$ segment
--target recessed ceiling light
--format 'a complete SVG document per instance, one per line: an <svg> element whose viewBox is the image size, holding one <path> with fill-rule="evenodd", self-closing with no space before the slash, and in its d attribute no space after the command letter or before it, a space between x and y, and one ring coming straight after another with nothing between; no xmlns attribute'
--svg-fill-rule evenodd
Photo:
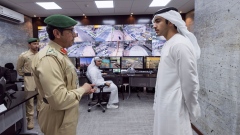
<svg viewBox="0 0 240 135"><path fill-rule="evenodd" d="M151 4L150 3L149 7L156 7L161 6L165 6L172 0L153 0Z"/></svg>
<svg viewBox="0 0 240 135"><path fill-rule="evenodd" d="M108 25L114 25L115 24L115 20L103 20L103 24Z"/></svg>
<svg viewBox="0 0 240 135"><path fill-rule="evenodd" d="M133 15L133 13L130 14Z"/></svg>
<svg viewBox="0 0 240 135"><path fill-rule="evenodd" d="M150 23L152 21L149 19L142 19L144 18L140 19L137 21L139 24L143 24Z"/></svg>
<svg viewBox="0 0 240 135"><path fill-rule="evenodd" d="M85 16L85 14L82 15Z"/></svg>
<svg viewBox="0 0 240 135"><path fill-rule="evenodd" d="M97 8L113 8L113 1L95 1Z"/></svg>
<svg viewBox="0 0 240 135"><path fill-rule="evenodd" d="M36 17L36 15L33 16Z"/></svg>
<svg viewBox="0 0 240 135"><path fill-rule="evenodd" d="M56 2L37 2L35 3L46 9L63 9L55 3Z"/></svg>

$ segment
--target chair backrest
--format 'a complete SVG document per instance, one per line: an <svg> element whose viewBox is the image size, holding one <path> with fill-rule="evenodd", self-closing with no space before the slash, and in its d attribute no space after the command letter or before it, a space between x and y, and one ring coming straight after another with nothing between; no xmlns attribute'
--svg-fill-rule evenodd
<svg viewBox="0 0 240 135"><path fill-rule="evenodd" d="M4 77L3 76L0 80L0 104L2 104L4 100L6 88L6 81Z"/></svg>
<svg viewBox="0 0 240 135"><path fill-rule="evenodd" d="M10 82L16 82L17 80L17 75L18 75L16 70L10 70Z"/></svg>
<svg viewBox="0 0 240 135"><path fill-rule="evenodd" d="M87 81L87 83L91 84L92 83L88 75L86 75Z"/></svg>

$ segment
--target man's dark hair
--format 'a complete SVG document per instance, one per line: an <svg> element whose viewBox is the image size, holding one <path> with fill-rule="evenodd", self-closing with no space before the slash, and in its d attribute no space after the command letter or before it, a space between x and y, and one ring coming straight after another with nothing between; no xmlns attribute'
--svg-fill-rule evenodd
<svg viewBox="0 0 240 135"><path fill-rule="evenodd" d="M56 27L49 25L47 25L46 31L47 31L49 39L52 40L56 39L55 38L54 33L53 35L53 30L56 29L57 29L62 35L64 30L65 29Z"/></svg>
<svg viewBox="0 0 240 135"><path fill-rule="evenodd" d="M11 70L14 70L14 66L13 63L6 63L5 66L5 68L7 68Z"/></svg>

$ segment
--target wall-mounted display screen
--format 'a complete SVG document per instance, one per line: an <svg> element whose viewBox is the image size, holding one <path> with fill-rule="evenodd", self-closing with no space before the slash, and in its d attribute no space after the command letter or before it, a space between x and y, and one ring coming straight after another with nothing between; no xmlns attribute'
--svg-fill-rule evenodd
<svg viewBox="0 0 240 135"><path fill-rule="evenodd" d="M151 35L152 29L150 25L148 24L133 24L131 25L123 25L124 39L126 41L130 41L135 40L139 41L152 40L152 36Z"/></svg>
<svg viewBox="0 0 240 135"><path fill-rule="evenodd" d="M135 56L136 57L132 56L133 57L130 56L128 57L122 57L121 62L121 68L126 69L130 67L137 69L143 69L143 57L139 57Z"/></svg>
<svg viewBox="0 0 240 135"><path fill-rule="evenodd" d="M96 56L104 57L105 56L123 56L123 42L119 41L110 42L106 41L107 42L95 42L95 46L94 44L93 48L96 54Z"/></svg>
<svg viewBox="0 0 240 135"><path fill-rule="evenodd" d="M145 57L144 64L145 62L145 68L148 69L157 69L160 61L160 57L155 57L147 56L149 57Z"/></svg>
<svg viewBox="0 0 240 135"><path fill-rule="evenodd" d="M115 69L120 68L120 57L102 57L101 60L102 58L102 63L100 68L111 68Z"/></svg>
<svg viewBox="0 0 240 135"><path fill-rule="evenodd" d="M83 57L96 56L96 54L93 48L93 47L95 44L95 42L90 42L90 41L88 42L77 42L73 44L75 45L73 45L67 49L68 51L68 56L71 57Z"/></svg>
<svg viewBox="0 0 240 135"><path fill-rule="evenodd" d="M161 56L161 50L163 46L166 41L164 37L162 36L160 37L153 37L152 44L152 56Z"/></svg>
<svg viewBox="0 0 240 135"><path fill-rule="evenodd" d="M79 58L80 64L80 69L87 69L87 68L91 63L91 59L92 61L93 57L81 57Z"/></svg>
<svg viewBox="0 0 240 135"><path fill-rule="evenodd" d="M152 41L150 40L146 41L125 41L124 44L124 56L151 56L152 52Z"/></svg>
<svg viewBox="0 0 240 135"><path fill-rule="evenodd" d="M129 25L90 25L82 26L78 25L74 26L74 30L77 35L74 40L74 44L68 48L68 57L91 57L98 56L102 57L113 56L161 56L161 49L166 40L161 37L157 37L155 32L150 24L131 24ZM38 26L38 36L40 40L40 49L47 45L49 41L48 35L46 31L46 26Z"/></svg>
<svg viewBox="0 0 240 135"><path fill-rule="evenodd" d="M46 26L38 26L38 37L40 41L39 44L39 49L41 49L45 47L48 43L50 40L48 37L48 34L46 30Z"/></svg>

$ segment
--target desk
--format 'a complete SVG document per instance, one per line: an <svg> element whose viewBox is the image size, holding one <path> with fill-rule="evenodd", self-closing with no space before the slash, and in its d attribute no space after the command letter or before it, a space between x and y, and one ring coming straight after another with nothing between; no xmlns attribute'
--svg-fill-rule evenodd
<svg viewBox="0 0 240 135"><path fill-rule="evenodd" d="M22 119L23 121L23 125L22 129L21 134L28 134L28 132L26 126L26 120L25 103L26 101L32 98L38 94L36 91L15 91L17 92L13 94L12 102L9 102L6 104L5 105L7 108L8 109L0 113L0 133L4 132L5 130L14 124L18 121Z"/></svg>
<svg viewBox="0 0 240 135"><path fill-rule="evenodd" d="M18 91L18 89L17 84L13 83L15 84L6 84L6 90L10 90L11 89L17 91Z"/></svg>
<svg viewBox="0 0 240 135"><path fill-rule="evenodd" d="M121 77L127 77L129 78L129 93L127 99L129 98L131 93L131 89L130 87L155 87L156 81L156 76L158 75L154 74L121 74Z"/></svg>
<svg viewBox="0 0 240 135"><path fill-rule="evenodd" d="M156 78L157 74L111 74L109 75L105 75L103 76L105 80L111 80L117 85L122 85L124 81L124 78L128 78L129 88L129 93L127 99L129 98L131 93L131 88L129 87L155 87L156 82ZM79 76L79 84L82 85L83 85L84 82L87 82L87 80L85 76L81 76L80 78Z"/></svg>

